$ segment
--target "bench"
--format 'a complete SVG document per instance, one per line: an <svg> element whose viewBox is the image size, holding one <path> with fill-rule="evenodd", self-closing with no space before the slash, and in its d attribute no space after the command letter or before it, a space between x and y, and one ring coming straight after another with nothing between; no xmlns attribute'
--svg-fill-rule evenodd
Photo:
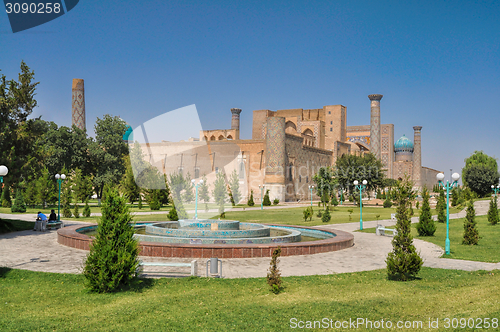
<svg viewBox="0 0 500 332"><path fill-rule="evenodd" d="M47 229L51 229L53 228L58 229L62 227L63 225L64 224L60 221L58 222L48 222L46 223L46 227Z"/></svg>
<svg viewBox="0 0 500 332"><path fill-rule="evenodd" d="M376 230L376 235L380 235L383 236L385 235L385 231L389 231L393 233L393 236L397 235L398 233L396 229L392 229L386 228L385 227L381 225L377 225Z"/></svg>
<svg viewBox="0 0 500 332"><path fill-rule="evenodd" d="M150 262L144 262L140 261L139 265L139 269L140 269L145 266L149 266L170 267L191 267L191 276L197 276L197 260L193 260L189 263L178 263ZM160 273L157 271L148 271L151 273ZM141 271L144 272L146 271Z"/></svg>

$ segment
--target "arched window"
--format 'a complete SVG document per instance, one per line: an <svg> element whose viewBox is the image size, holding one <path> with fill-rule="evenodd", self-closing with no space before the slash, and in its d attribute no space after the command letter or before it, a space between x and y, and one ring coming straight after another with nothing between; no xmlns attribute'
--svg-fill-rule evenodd
<svg viewBox="0 0 500 332"><path fill-rule="evenodd" d="M215 141L216 139L214 135L212 135L210 139L211 141Z"/></svg>
<svg viewBox="0 0 500 332"><path fill-rule="evenodd" d="M232 140L234 138L230 135L228 135L227 138L228 140Z"/></svg>
<svg viewBox="0 0 500 332"><path fill-rule="evenodd" d="M295 134L297 133L297 129L295 124L291 121L287 121L285 125L285 131L288 133Z"/></svg>
<svg viewBox="0 0 500 332"><path fill-rule="evenodd" d="M313 133L310 129L306 129L304 132L304 134L309 136L313 137Z"/></svg>
<svg viewBox="0 0 500 332"><path fill-rule="evenodd" d="M218 140L224 140L224 136L222 135L221 134L218 138Z"/></svg>

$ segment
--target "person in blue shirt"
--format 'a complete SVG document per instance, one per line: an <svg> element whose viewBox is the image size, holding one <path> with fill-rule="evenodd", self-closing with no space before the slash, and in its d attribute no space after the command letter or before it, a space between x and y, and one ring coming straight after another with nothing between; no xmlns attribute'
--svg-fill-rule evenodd
<svg viewBox="0 0 500 332"><path fill-rule="evenodd" d="M38 230L40 231L44 231L46 230L47 216L40 212L38 212L36 221L34 231Z"/></svg>

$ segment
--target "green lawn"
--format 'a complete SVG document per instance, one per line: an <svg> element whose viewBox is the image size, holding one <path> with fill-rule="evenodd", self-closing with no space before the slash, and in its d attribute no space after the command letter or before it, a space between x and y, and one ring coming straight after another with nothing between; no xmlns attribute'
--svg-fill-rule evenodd
<svg viewBox="0 0 500 332"><path fill-rule="evenodd" d="M423 330L428 330L428 319L439 320L439 328L432 331L446 331L444 318L491 318L499 319L500 271L488 272L471 272L423 268L417 280L406 282L387 281L385 270L320 276L296 277L284 278L285 292L278 295L271 294L264 278L240 279L179 278L173 279L141 280L132 290L111 294L88 294L83 287L83 276L79 275L46 273L0 268L0 294L2 294L0 324L2 330L9 331L174 331L289 331L294 317L299 321L318 321L324 318L342 321L361 318L373 321L389 320L395 325L399 321L422 322ZM409 331L421 330L416 328L402 330ZM366 330L362 324L357 330Z"/></svg>
<svg viewBox="0 0 500 332"><path fill-rule="evenodd" d="M464 229L463 226L465 218L457 219L450 219L450 255L442 255L446 258L450 258L495 263L500 262L500 224L493 226L487 222L487 216L478 216L476 218L480 239L478 245L463 245L462 242ZM412 224L412 235L416 238L430 242L440 246L444 249L446 236L446 224L436 222L437 229L433 237L419 237L416 228L416 224ZM364 229L363 232L375 233L375 228Z"/></svg>

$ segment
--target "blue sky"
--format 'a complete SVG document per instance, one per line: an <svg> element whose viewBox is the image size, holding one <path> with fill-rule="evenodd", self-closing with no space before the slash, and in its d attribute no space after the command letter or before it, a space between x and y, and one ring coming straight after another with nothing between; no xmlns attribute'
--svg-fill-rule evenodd
<svg viewBox="0 0 500 332"><path fill-rule="evenodd" d="M108 113L121 116L134 127L164 112L195 104L204 129L230 128L230 107L243 108L241 116L242 138L251 138L252 111L259 109L320 108L325 105L342 104L348 108L348 125L369 124L370 103L366 95L376 93L384 94L381 104L382 123L395 123L395 139L405 134L413 140L413 125L422 125L423 165L445 171L462 169L464 159L477 149L496 157L500 156L498 140L500 113L498 100L500 95L500 3L492 1L311 1L100 1L82 0L72 11L55 20L24 32L12 34L6 13L0 14L0 70L9 78L17 77L20 61L24 60L35 72L39 85L37 97L39 104L35 114L62 125L71 125L71 83L73 78L84 78L86 90L87 128L92 129L96 118Z"/></svg>

